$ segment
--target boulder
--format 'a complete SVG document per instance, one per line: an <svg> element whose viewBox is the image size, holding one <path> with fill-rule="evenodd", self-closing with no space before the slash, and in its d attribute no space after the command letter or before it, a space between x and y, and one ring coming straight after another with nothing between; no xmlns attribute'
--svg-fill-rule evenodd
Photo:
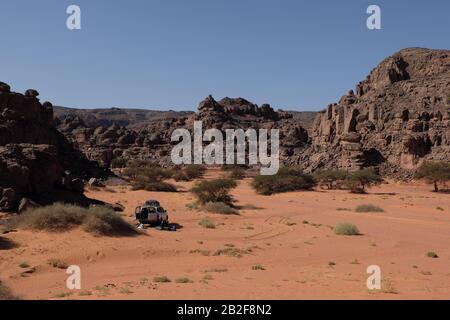
<svg viewBox="0 0 450 320"><path fill-rule="evenodd" d="M39 96L39 92L37 90L33 89L29 89L25 91L25 96L31 98L37 98Z"/></svg>

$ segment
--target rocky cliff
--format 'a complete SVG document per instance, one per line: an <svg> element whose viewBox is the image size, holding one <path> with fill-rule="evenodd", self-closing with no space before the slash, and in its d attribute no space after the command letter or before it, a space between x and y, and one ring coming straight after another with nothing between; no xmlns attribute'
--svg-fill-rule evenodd
<svg viewBox="0 0 450 320"><path fill-rule="evenodd" d="M64 136L56 129L53 114L53 106L48 102L41 104L38 99L39 93L35 90L30 89L23 94L12 92L10 86L0 81L0 210L15 210L23 197L34 197L48 193L55 189L63 189L68 191L83 192L83 178L102 173L96 163L88 161L81 152L74 148Z"/></svg>
<svg viewBox="0 0 450 320"><path fill-rule="evenodd" d="M450 51L411 48L402 50L381 62L363 81L357 84L355 91L350 91L336 103L330 105L317 115L312 132L311 148L306 159L300 156L298 160L306 167L313 170L321 167L332 168L356 169L369 166L378 167L383 173L404 176L408 176L424 160L450 161Z"/></svg>

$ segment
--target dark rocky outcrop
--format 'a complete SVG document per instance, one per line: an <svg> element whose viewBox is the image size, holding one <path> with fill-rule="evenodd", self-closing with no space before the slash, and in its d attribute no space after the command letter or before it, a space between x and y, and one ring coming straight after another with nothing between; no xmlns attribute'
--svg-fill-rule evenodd
<svg viewBox="0 0 450 320"><path fill-rule="evenodd" d="M18 208L22 198L27 197L34 198L58 188L73 192L82 192L84 178L94 175L100 175L102 171L94 162L88 161L80 151L76 150L68 140L56 129L53 117L53 109L51 103L47 102L41 104L37 97L39 93L32 89L27 90L24 95L12 92L8 84L0 82L0 210L14 210ZM26 203L22 201L23 207Z"/></svg>

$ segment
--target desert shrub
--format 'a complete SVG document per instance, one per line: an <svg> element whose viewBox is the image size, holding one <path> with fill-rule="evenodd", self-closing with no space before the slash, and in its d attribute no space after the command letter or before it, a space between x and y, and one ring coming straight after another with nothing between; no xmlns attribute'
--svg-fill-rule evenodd
<svg viewBox="0 0 450 320"><path fill-rule="evenodd" d="M234 168L230 171L229 176L231 179L240 180L244 178L245 178L245 169L244 169L240 167L235 167L237 168Z"/></svg>
<svg viewBox="0 0 450 320"><path fill-rule="evenodd" d="M265 267L259 264L252 266L252 270L259 270L263 271L266 270Z"/></svg>
<svg viewBox="0 0 450 320"><path fill-rule="evenodd" d="M137 233L134 227L128 223L119 215L110 209L103 206L84 208L72 205L62 204L58 203L50 206L31 209L13 219L12 224L17 227L21 228L54 232L60 232L69 230L82 225L88 232L98 235L107 235L111 236L118 235L132 235Z"/></svg>
<svg viewBox="0 0 450 320"><path fill-rule="evenodd" d="M227 248L221 249L216 250L213 255L216 256L224 256L241 258L243 255L251 253L249 252L251 251L236 248L232 248L228 247Z"/></svg>
<svg viewBox="0 0 450 320"><path fill-rule="evenodd" d="M439 193L439 184L444 184L450 180L450 163L446 162L424 162L417 170L415 174L415 178L418 179L424 180L428 183L434 185L434 191Z"/></svg>
<svg viewBox="0 0 450 320"><path fill-rule="evenodd" d="M439 258L439 257L437 253L433 251L429 251L428 253L427 251L427 257L432 258Z"/></svg>
<svg viewBox="0 0 450 320"><path fill-rule="evenodd" d="M179 169L174 169L173 171L173 175L172 177L177 181L191 181L195 179L201 178L204 174L206 170L206 167L202 165L192 164L191 164Z"/></svg>
<svg viewBox="0 0 450 320"><path fill-rule="evenodd" d="M187 177L191 180L199 178L203 176L206 170L206 167L202 165L191 164L186 166L183 171L184 171Z"/></svg>
<svg viewBox="0 0 450 320"><path fill-rule="evenodd" d="M229 193L231 189L235 188L237 185L235 181L231 179L216 179L214 180L197 182L195 186L191 190L198 199L199 203L204 204L211 202L221 202L226 204L230 204L234 201Z"/></svg>
<svg viewBox="0 0 450 320"><path fill-rule="evenodd" d="M330 190L338 188L343 184L347 177L348 173L347 171L341 170L322 170L324 171L319 171L314 174L315 179L319 182L320 185L325 186Z"/></svg>
<svg viewBox="0 0 450 320"><path fill-rule="evenodd" d="M166 276L157 276L159 277L154 277L153 281L157 283L168 283L172 281Z"/></svg>
<svg viewBox="0 0 450 320"><path fill-rule="evenodd" d="M202 208L207 211L209 212L221 214L230 215L235 215L239 214L238 210L225 203L221 202L210 202L205 204Z"/></svg>
<svg viewBox="0 0 450 320"><path fill-rule="evenodd" d="M273 175L259 175L254 178L251 185L255 189L257 193L265 195L271 195L276 193L280 193L292 191L303 190L309 190L313 188L316 184L314 179L311 175L305 174L299 169L295 168L285 167L279 170L277 174Z"/></svg>
<svg viewBox="0 0 450 320"><path fill-rule="evenodd" d="M346 180L346 184L350 189L352 193L365 193L367 188L376 185L381 184L383 180L381 176L372 169L362 169L364 170L355 171L348 174Z"/></svg>
<svg viewBox="0 0 450 320"><path fill-rule="evenodd" d="M48 260L47 263L54 268L62 269L66 269L70 266L67 263L59 259L55 258L52 258Z"/></svg>
<svg viewBox="0 0 450 320"><path fill-rule="evenodd" d="M354 225L350 223L337 223L333 228L334 233L338 235L359 235L360 233L357 227Z"/></svg>
<svg viewBox="0 0 450 320"><path fill-rule="evenodd" d="M167 182L161 181L156 181L151 179L151 178L144 176L138 176L136 179L131 182L131 186L132 190L141 190L159 192L177 192L177 187Z"/></svg>
<svg viewBox="0 0 450 320"><path fill-rule="evenodd" d="M95 207L90 209L83 222L85 230L93 234L100 235L131 235L137 233L134 227L123 219L122 217L113 211L100 207Z"/></svg>
<svg viewBox="0 0 450 320"><path fill-rule="evenodd" d="M199 225L207 229L215 229L216 227L216 226L213 222L206 218L205 218L200 221L199 220Z"/></svg>
<svg viewBox="0 0 450 320"><path fill-rule="evenodd" d="M0 281L0 300L18 300L19 298L13 294L9 288Z"/></svg>
<svg viewBox="0 0 450 320"><path fill-rule="evenodd" d="M12 224L15 226L27 229L42 230L54 232L60 232L72 229L75 227L82 225L84 217L85 218L87 209L72 205L67 205L58 203L50 206L37 208L28 210L24 213L16 217L12 220Z"/></svg>
<svg viewBox="0 0 450 320"><path fill-rule="evenodd" d="M239 180L245 178L245 174L246 170L248 170L249 167L246 165L225 165L221 167L221 170L224 171L229 172L229 178Z"/></svg>
<svg viewBox="0 0 450 320"><path fill-rule="evenodd" d="M199 206L197 202L191 202L187 204L186 203L186 208L188 208L190 210L195 210L199 209Z"/></svg>
<svg viewBox="0 0 450 320"><path fill-rule="evenodd" d="M111 162L111 168L125 168L127 164L127 161L122 157L116 157L118 158L114 158Z"/></svg>
<svg viewBox="0 0 450 320"><path fill-rule="evenodd" d="M360 205L354 210L357 212L365 213L370 212L383 212L385 211L381 208L377 206L370 204L363 204L365 205Z"/></svg>
<svg viewBox="0 0 450 320"><path fill-rule="evenodd" d="M131 185L133 190L159 191L164 192L175 192L177 191L176 187L163 181L172 178L172 171L161 167L152 163L143 161L134 161L129 163L128 162L128 167L123 171L123 176L131 180Z"/></svg>
<svg viewBox="0 0 450 320"><path fill-rule="evenodd" d="M179 277L181 278L177 278L176 277L175 282L181 284L190 283L192 282L189 278L185 277Z"/></svg>

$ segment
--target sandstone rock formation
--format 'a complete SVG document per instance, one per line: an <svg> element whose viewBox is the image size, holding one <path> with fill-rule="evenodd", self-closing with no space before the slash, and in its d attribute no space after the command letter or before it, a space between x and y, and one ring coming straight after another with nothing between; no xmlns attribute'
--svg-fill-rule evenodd
<svg viewBox="0 0 450 320"><path fill-rule="evenodd" d="M450 161L450 51L412 48L402 50L380 63L367 78L356 86L356 93L351 91L335 104L329 105L327 109L319 113L315 121L312 136L310 158L305 165L311 169L338 167L348 169L356 169L369 166L377 167L386 174L409 175L424 160Z"/></svg>
<svg viewBox="0 0 450 320"><path fill-rule="evenodd" d="M78 150L74 149L64 136L55 127L52 104L48 102L41 104L37 98L39 94L36 90L30 89L26 91L25 95L11 92L10 86L0 81L0 210L14 210L18 208L20 202L23 197L35 197L48 192L56 188L77 192L82 192L82 178L101 174L95 163L88 161Z"/></svg>
<svg viewBox="0 0 450 320"><path fill-rule="evenodd" d="M280 158L283 163L299 165L309 172L324 168L339 168L354 170L364 167L375 167L382 173L403 178L410 177L417 166L424 160L450 161L450 51L411 48L402 50L381 62L363 81L359 83L336 103L332 104L316 115L313 125L310 120L314 113L305 115L275 110L268 105L259 106L242 98L225 98L217 102L211 95L199 104L197 113L156 118L146 117L144 121L124 126L123 122L114 122L115 112L123 116L124 110L107 111L107 119L104 111L64 113L57 122L59 130L91 159L99 162L107 168L114 159L128 160L135 159L146 159L165 165L170 165L171 137L173 130L180 128L192 129L194 121L203 121L204 128L230 129L267 128L280 128ZM102 125L92 120L93 114L98 119L100 113L105 121Z"/></svg>
<svg viewBox="0 0 450 320"><path fill-rule="evenodd" d="M174 129L185 128L193 132L194 121L202 121L204 129L215 128L220 130L233 129L264 128L268 129L280 128L281 156L287 161L292 154L298 153L307 146L309 139L308 132L294 120L292 115L286 112L276 111L267 104L259 106L242 98L225 98L217 102L212 96L209 96L199 104L197 113L182 117L176 117L147 121L145 126L140 129L133 130L119 125L115 123L107 127L102 126L90 127L77 115L67 115L61 120L56 120L58 129L81 150L89 159L98 161L103 167L109 167L114 159L134 160L138 159L149 160L165 166L171 166L170 152L173 145L170 138Z"/></svg>

